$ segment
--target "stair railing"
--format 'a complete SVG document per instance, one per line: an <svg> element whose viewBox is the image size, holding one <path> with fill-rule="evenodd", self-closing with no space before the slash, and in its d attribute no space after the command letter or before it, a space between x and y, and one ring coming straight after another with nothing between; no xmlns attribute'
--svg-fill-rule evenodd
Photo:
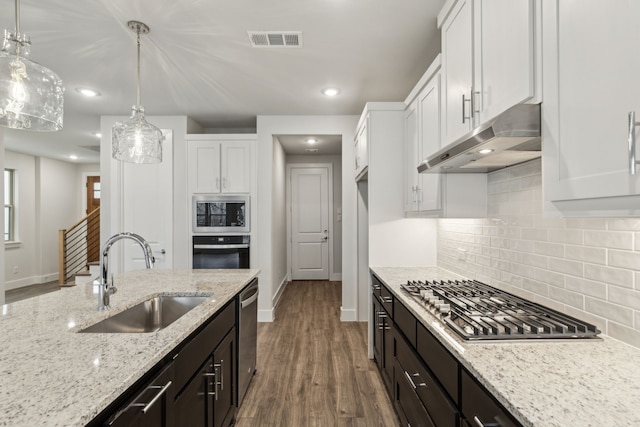
<svg viewBox="0 0 640 427"><path fill-rule="evenodd" d="M90 213L68 229L59 230L59 285L64 285L73 279L74 275L86 269L89 262L99 261L100 225L100 209L99 207Z"/></svg>

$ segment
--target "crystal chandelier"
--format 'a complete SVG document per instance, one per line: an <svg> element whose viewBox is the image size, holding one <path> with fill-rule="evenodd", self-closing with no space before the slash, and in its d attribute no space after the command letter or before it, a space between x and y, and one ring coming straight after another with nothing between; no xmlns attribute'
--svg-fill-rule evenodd
<svg viewBox="0 0 640 427"><path fill-rule="evenodd" d="M3 42L0 52L0 126L15 129L37 131L57 131L63 128L63 113L64 87L61 79L51 70L39 64L28 59L31 41L28 36L20 32L20 19L19 0L15 0L15 32L5 31Z"/></svg>
<svg viewBox="0 0 640 427"><path fill-rule="evenodd" d="M162 161L162 141L164 138L160 129L146 121L143 108L140 104L140 34L148 34L150 28L143 23L136 21L128 21L128 27L137 33L137 92L136 105L132 107L132 112L131 116L128 120L115 123L112 129L112 158L122 161L141 164L146 163L158 163Z"/></svg>

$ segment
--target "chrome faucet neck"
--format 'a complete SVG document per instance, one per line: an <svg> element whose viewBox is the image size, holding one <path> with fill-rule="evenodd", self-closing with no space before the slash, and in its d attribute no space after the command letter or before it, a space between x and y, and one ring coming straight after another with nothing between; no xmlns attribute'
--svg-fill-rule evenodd
<svg viewBox="0 0 640 427"><path fill-rule="evenodd" d="M119 240L128 239L132 240L139 244L143 251L147 270L153 268L155 261L150 245L144 238L134 233L126 232L122 232L109 237L103 246L101 252L100 271L98 311L102 311L109 308L110 300L110 295L116 292L116 289L113 285L113 278L110 284L108 277L109 269L108 256L110 248Z"/></svg>

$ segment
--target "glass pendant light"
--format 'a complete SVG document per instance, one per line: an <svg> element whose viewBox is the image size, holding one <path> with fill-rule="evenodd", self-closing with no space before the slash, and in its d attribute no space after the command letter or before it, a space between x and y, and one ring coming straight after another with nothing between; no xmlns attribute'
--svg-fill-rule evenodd
<svg viewBox="0 0 640 427"><path fill-rule="evenodd" d="M5 31L3 42L0 52L0 126L16 129L35 131L57 131L63 128L63 113L64 87L61 79L51 70L27 58L30 52L30 38L20 32L20 23L19 0L15 0L15 17L16 23L15 32Z"/></svg>
<svg viewBox="0 0 640 427"><path fill-rule="evenodd" d="M132 107L132 112L131 116L128 120L115 123L112 129L112 158L122 161L141 164L148 163L158 163L162 161L162 141L164 138L160 129L146 121L143 108L140 104L140 34L148 34L150 28L143 23L136 21L128 21L128 27L137 33L137 98L136 105Z"/></svg>

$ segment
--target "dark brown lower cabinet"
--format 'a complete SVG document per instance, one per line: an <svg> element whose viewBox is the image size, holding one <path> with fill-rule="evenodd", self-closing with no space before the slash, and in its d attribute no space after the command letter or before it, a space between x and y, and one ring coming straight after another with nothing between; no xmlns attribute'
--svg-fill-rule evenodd
<svg viewBox="0 0 640 427"><path fill-rule="evenodd" d="M213 389L212 399L213 407L213 427L220 427L232 425L235 417L236 404L235 400L237 383L234 379L236 370L236 343L235 338L236 334L234 327L227 335L214 351L212 356L213 380L209 387Z"/></svg>
<svg viewBox="0 0 640 427"><path fill-rule="evenodd" d="M91 427L106 426L123 427L231 427L234 423L236 412L237 365L236 318L236 301L231 301L210 320L183 342L170 354L147 374L148 380L142 379L87 426ZM155 376L150 372L159 372Z"/></svg>
<svg viewBox="0 0 640 427"><path fill-rule="evenodd" d="M511 417L505 409L473 378L465 371L463 370L461 374L462 398L462 411L469 424L475 427L520 427L519 423Z"/></svg>
<svg viewBox="0 0 640 427"><path fill-rule="evenodd" d="M208 420L211 416L212 409L211 407L208 384L211 381L209 376L210 372L209 368L210 362L204 364L184 390L175 400L176 422L176 426L209 426Z"/></svg>
<svg viewBox="0 0 640 427"><path fill-rule="evenodd" d="M458 411L451 402L446 393L432 376L422 360L402 334L395 330L394 334L396 353L395 375L396 387L400 384L404 385L405 391L404 395L396 395L396 401L402 408L406 408L408 404L403 404L402 400L410 395L413 406L419 406L418 410L428 414L429 422L425 424L441 427L457 427L459 416ZM414 427L414 423L409 423Z"/></svg>
<svg viewBox="0 0 640 427"><path fill-rule="evenodd" d="M403 303L401 298L392 295L388 288L377 277L373 276L373 338L374 356L385 386L390 378L392 386L388 391L403 426L448 427L522 427L508 412L473 376L463 369L455 355L443 346L433 333L427 329ZM386 305L392 305L391 309L385 310Z"/></svg>
<svg viewBox="0 0 640 427"><path fill-rule="evenodd" d="M414 427L435 427L427 411L422 404L417 394L410 379L404 375L404 370L397 360L395 362L394 389L394 405L403 425Z"/></svg>
<svg viewBox="0 0 640 427"><path fill-rule="evenodd" d="M374 293L372 296L373 306L373 336L374 358L383 378L383 381L387 389L388 393L392 394L393 384L393 370L394 344L392 332L392 324L391 307L388 302L389 308L389 312L386 308L382 299Z"/></svg>
<svg viewBox="0 0 640 427"><path fill-rule="evenodd" d="M107 418L103 425L118 427L131 426L152 427L169 427L174 425L174 410L173 395L174 391L173 384L173 365L171 364L154 377L145 384L138 387L132 398Z"/></svg>

